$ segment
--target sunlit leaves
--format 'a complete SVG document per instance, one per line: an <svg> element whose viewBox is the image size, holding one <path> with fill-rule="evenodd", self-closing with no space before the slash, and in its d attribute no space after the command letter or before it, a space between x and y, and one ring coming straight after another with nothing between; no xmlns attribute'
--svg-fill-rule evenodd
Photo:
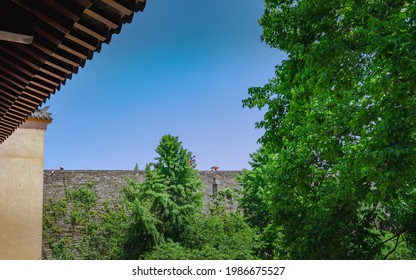
<svg viewBox="0 0 416 280"><path fill-rule="evenodd" d="M262 39L271 46L285 51L289 57L276 70L276 75L265 87L251 89L243 105L252 108L267 108L264 119L256 125L265 129L265 134L260 140L263 148L260 152L267 155L267 162L253 166L254 170L245 175L246 193L266 185L272 194L264 197L264 201L274 201L273 206L266 207L284 234L284 246L283 257L298 258L377 258L383 254L383 232L395 228L393 239L412 234L412 228L402 219L388 218L396 215L410 217L412 211L405 207L408 197L402 194L415 189L416 163L415 140L416 116L415 98L416 84L416 54L415 1L350 0L334 1L314 1L266 0L265 12L259 22L263 29ZM379 220L389 220L390 228L380 227Z"/></svg>

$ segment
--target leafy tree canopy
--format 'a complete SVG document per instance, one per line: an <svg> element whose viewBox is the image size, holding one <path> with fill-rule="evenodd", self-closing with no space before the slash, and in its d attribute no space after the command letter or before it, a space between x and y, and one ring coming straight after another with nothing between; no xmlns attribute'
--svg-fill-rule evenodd
<svg viewBox="0 0 416 280"><path fill-rule="evenodd" d="M289 57L276 67L276 76L263 87L250 88L248 99L243 101L243 106L267 109L264 119L255 125L266 130L260 141L262 148L256 157L253 173L248 179L254 179L255 183L246 183L247 193L252 188L266 188L264 198L273 222L282 227L283 243L279 256L287 258L362 259L387 258L403 243L415 245L416 228L414 222L416 215L416 97L416 4L414 0L265 0L265 12L259 22L263 29L262 39L270 46L285 51ZM386 252L391 240L394 245Z"/></svg>
<svg viewBox="0 0 416 280"><path fill-rule="evenodd" d="M145 173L147 179L143 182L137 182L129 179L129 185L125 188L124 192L131 214L131 222L126 249L127 258L141 258L155 246L168 241L179 242L183 241L188 227L193 221L195 214L200 212L202 204L202 182L199 178L196 170L189 164L192 154L184 148L178 138L170 135L164 135L156 149L159 156L155 158L156 162L146 166Z"/></svg>
<svg viewBox="0 0 416 280"><path fill-rule="evenodd" d="M155 247L152 251L145 255L145 259L176 259L209 260L227 259L232 260L241 259L258 259L257 253L262 245L256 230L250 227L246 222L243 216L237 211L229 208L233 201L238 198L239 193L234 189L223 189L216 194L214 200L209 206L209 213L200 213L191 225L190 224L186 234L186 238L180 243L169 242L163 243Z"/></svg>

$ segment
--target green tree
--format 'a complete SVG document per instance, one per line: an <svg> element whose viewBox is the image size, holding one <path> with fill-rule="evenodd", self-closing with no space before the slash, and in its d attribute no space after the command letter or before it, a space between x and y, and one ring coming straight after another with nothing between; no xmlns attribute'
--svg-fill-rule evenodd
<svg viewBox="0 0 416 280"><path fill-rule="evenodd" d="M262 246L257 249L259 249L257 253L261 259L271 259L275 258L275 252L279 246L281 235L278 229L271 212L272 200L270 199L271 195L271 189L269 184L272 180L271 176L274 174L274 170L267 170L271 167L267 163L271 160L270 155L261 148L258 151L250 155L252 160L250 163L252 170L243 170L242 174L237 177L238 182L243 186L242 195L239 206L243 211L249 225L260 233L260 237Z"/></svg>
<svg viewBox="0 0 416 280"><path fill-rule="evenodd" d="M202 215L191 225L187 235L187 240L180 243L171 242L162 243L154 247L153 250L145 255L144 259L171 260L182 260L186 259L191 260L237 260L258 259L257 254L258 249L261 245L258 238L256 231L249 226L244 220L243 216L238 213L223 212L222 214L216 213L206 217Z"/></svg>
<svg viewBox="0 0 416 280"><path fill-rule="evenodd" d="M184 243L189 249L189 259L224 260L233 260L258 259L257 253L262 245L256 230L249 225L241 214L239 210L233 207L235 201L239 200L241 194L238 190L231 188L225 188L216 193L212 202L208 205L209 213L205 216L201 216L192 226L189 235Z"/></svg>
<svg viewBox="0 0 416 280"><path fill-rule="evenodd" d="M199 178L197 172L189 164L192 154L184 148L178 138L170 135L164 135L156 149L158 156L155 163L147 165L145 170L146 180L142 183L130 180L124 192L131 215L131 223L126 248L126 258L141 258L155 246L168 241L177 242L182 242L189 226L193 221L196 214L200 212L202 204L202 182Z"/></svg>
<svg viewBox="0 0 416 280"><path fill-rule="evenodd" d="M180 243L168 242L159 244L151 251L145 255L145 259L181 259L204 260L215 260L258 259L257 254L258 249L262 246L255 229L251 228L246 222L243 216L235 209L230 211L229 207L238 197L238 192L234 189L223 189L217 193L215 199L209 206L209 213L199 213L194 221L189 226L186 233L186 237Z"/></svg>
<svg viewBox="0 0 416 280"><path fill-rule="evenodd" d="M414 0L324 0L265 0L265 12L259 22L263 29L262 41L287 53L288 58L276 67L276 76L263 87L251 88L243 105L252 108L267 108L264 119L255 125L266 130L260 141L262 146L261 154L266 154L267 162L254 167L253 174L261 176L259 188L265 186L267 195L265 202L275 224L279 226L283 235L280 257L303 259L361 259L388 258L401 245L415 246L416 227L414 223L416 191L416 94L416 4ZM386 249L392 241L394 245L386 253Z"/></svg>

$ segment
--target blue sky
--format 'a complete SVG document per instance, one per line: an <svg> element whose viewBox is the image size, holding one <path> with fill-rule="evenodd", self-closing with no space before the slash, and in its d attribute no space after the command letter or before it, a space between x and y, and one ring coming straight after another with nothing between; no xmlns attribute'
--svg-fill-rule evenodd
<svg viewBox="0 0 416 280"><path fill-rule="evenodd" d="M138 163L140 170L157 155L154 151L161 137L166 134L178 136L184 147L196 155L197 169L207 170L214 165L219 166L221 170L237 170L249 167L249 155L258 148L257 140L263 132L254 128L254 123L262 119L263 112L253 109L242 108L241 101L247 97L249 87L264 85L274 74L275 66L284 58L283 54L260 41L261 29L257 22L263 12L263 1L245 0L219 0L203 1L181 0L149 0L144 12L135 14L133 22L123 26L121 33L113 36L110 45L103 45L102 50L98 53L54 95L47 101L54 120L48 127L45 137L45 169L56 169L63 165L67 169L85 169L130 170Z"/></svg>

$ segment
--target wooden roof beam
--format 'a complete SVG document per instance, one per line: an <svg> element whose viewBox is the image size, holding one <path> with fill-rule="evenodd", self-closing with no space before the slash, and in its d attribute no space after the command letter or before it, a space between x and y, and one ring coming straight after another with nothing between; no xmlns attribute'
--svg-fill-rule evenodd
<svg viewBox="0 0 416 280"><path fill-rule="evenodd" d="M31 113L33 111L32 109L25 106L21 106L25 104L18 103L14 103L12 108L11 109L11 110L16 110L14 109L13 108L20 109L15 111L17 111L21 112L23 115L27 115Z"/></svg>
<svg viewBox="0 0 416 280"><path fill-rule="evenodd" d="M2 93L2 95L0 95L0 99L8 103L9 103L9 105L13 103L17 97L16 95L13 95L1 88L0 89L0 93Z"/></svg>
<svg viewBox="0 0 416 280"><path fill-rule="evenodd" d="M76 60L78 61L74 61L75 59L74 58L70 59L68 56L64 56L64 54L59 54L56 52L52 54L52 58L53 57L61 61L74 67L77 67L81 64L81 60L77 59Z"/></svg>
<svg viewBox="0 0 416 280"><path fill-rule="evenodd" d="M11 122L3 121L5 122L0 125L3 126L7 127L8 130L13 129L14 129L17 124L18 123L14 124L9 123ZM4 134L6 133L2 134L2 136L6 135Z"/></svg>
<svg viewBox="0 0 416 280"><path fill-rule="evenodd" d="M21 89L24 88L25 84L26 83L21 84L23 83L18 83L18 82L10 78L5 75L1 75L0 78L0 83L2 79L16 86Z"/></svg>
<svg viewBox="0 0 416 280"><path fill-rule="evenodd" d="M21 121L14 119L16 118L12 118L6 113L3 117L2 121L4 120L6 122L12 124L19 124L20 122Z"/></svg>
<svg viewBox="0 0 416 280"><path fill-rule="evenodd" d="M41 100L35 100L37 101L31 100L35 98L30 99L28 98L29 96L24 95L20 95L18 99L17 98L16 102L25 102L25 104L32 103L30 104L36 105L36 108L39 104L39 101Z"/></svg>
<svg viewBox="0 0 416 280"><path fill-rule="evenodd" d="M146 5L146 0L136 0L136 11L138 10L143 11Z"/></svg>
<svg viewBox="0 0 416 280"><path fill-rule="evenodd" d="M16 49L19 49L27 54L31 57L37 60L41 64L43 64L45 60L47 60L49 56L34 46L39 45L39 43L35 42L33 42L33 47L27 48L29 47L24 47L20 44L15 44L12 46Z"/></svg>
<svg viewBox="0 0 416 280"><path fill-rule="evenodd" d="M29 80L25 78L21 75L18 75L17 73L10 71L10 68L6 68L2 65L0 63L0 70L12 77L18 80L19 80L25 84L26 84L30 81Z"/></svg>
<svg viewBox="0 0 416 280"><path fill-rule="evenodd" d="M50 61L52 60L49 60L45 61L45 64L50 66L68 75L72 74L72 71L61 65L59 65L55 62Z"/></svg>
<svg viewBox="0 0 416 280"><path fill-rule="evenodd" d="M26 89L22 92L22 96L21 94L18 99L22 99L20 98L25 97L31 98L38 101L38 105L40 105L40 104L45 98L44 96L39 94L39 93L34 92L30 89Z"/></svg>
<svg viewBox="0 0 416 280"><path fill-rule="evenodd" d="M36 93L40 95L41 96L47 97L49 96L49 92L45 92L36 88L34 85L29 84L26 88L25 91L26 93L28 90Z"/></svg>
<svg viewBox="0 0 416 280"><path fill-rule="evenodd" d="M59 22L47 15L56 15L56 13L53 13L49 6L42 5L38 5L42 3L37 2L34 6L32 2L31 4L33 5L28 5L27 1L21 0L13 0L14 2L18 4L22 7L29 11L36 17L40 19L48 25L52 27L57 30L63 34L65 34L69 32L72 25L69 20L66 20L61 17L60 16ZM66 23L66 26L62 25Z"/></svg>
<svg viewBox="0 0 416 280"><path fill-rule="evenodd" d="M74 27L92 36L101 41L107 40L106 39L106 37L105 37L92 29L92 28L87 27L77 22L74 25Z"/></svg>
<svg viewBox="0 0 416 280"><path fill-rule="evenodd" d="M15 126L15 125L12 127L8 125L4 124L1 124L0 127L0 135L2 140L4 140L9 135L9 131L10 131L14 130ZM5 128L2 126L6 126Z"/></svg>
<svg viewBox="0 0 416 280"><path fill-rule="evenodd" d="M88 57L90 51L89 50L85 48L88 51L81 52L78 47L78 50L75 50L72 46L72 48L66 44L68 43L66 42L62 42L58 47L61 49L66 51L84 60L86 60Z"/></svg>
<svg viewBox="0 0 416 280"><path fill-rule="evenodd" d="M29 104L25 102L21 101L23 100L17 99L19 100L16 100L14 105L26 108L32 110L33 110L33 107Z"/></svg>
<svg viewBox="0 0 416 280"><path fill-rule="evenodd" d="M76 36L69 33L65 36L65 37L70 40L81 45L82 46L92 51L95 51L98 47L86 42L81 39L77 38Z"/></svg>
<svg viewBox="0 0 416 280"><path fill-rule="evenodd" d="M40 88L47 90L48 92L52 92L56 89L54 87L50 87L47 85L45 85L45 83L41 81L37 78L36 80L32 80L31 83L31 84L35 85Z"/></svg>
<svg viewBox="0 0 416 280"><path fill-rule="evenodd" d="M24 57L20 54L16 53L16 49L15 49L12 51L11 49L0 46L0 50L2 50L21 62L22 62L30 67L34 70L33 75L40 68L42 63L37 60L32 61L34 60L31 57L30 60L26 57Z"/></svg>
<svg viewBox="0 0 416 280"><path fill-rule="evenodd" d="M43 81L49 84L55 86L53 87L58 87L60 86L60 82L55 80L47 74L45 73L40 73L42 74L37 74L33 77L35 78Z"/></svg>
<svg viewBox="0 0 416 280"><path fill-rule="evenodd" d="M56 46L62 41L57 37L62 37L62 39L65 35L60 33L56 34L58 32L54 32L46 31L41 27L37 26L35 26L34 29L36 33L35 37L35 41L31 44L34 45L39 45L43 43L45 39L53 43L54 46ZM39 37L40 34L43 38Z"/></svg>
<svg viewBox="0 0 416 280"><path fill-rule="evenodd" d="M19 95L21 91L13 87L8 84L1 81L0 80L0 85L1 85L9 91L13 92L16 94L14 95L13 96L15 97ZM11 96L10 94L6 94L10 96Z"/></svg>
<svg viewBox="0 0 416 280"><path fill-rule="evenodd" d="M17 123L18 125L18 121L14 119L10 119L10 117L6 116L7 112L4 117L4 120L2 120L2 125L4 121L5 124L11 125L10 126L12 129Z"/></svg>
<svg viewBox="0 0 416 280"><path fill-rule="evenodd" d="M0 60L1 60L13 68L21 72L22 73L26 74L27 76L32 77L34 76L34 72L31 72L22 67L15 62L14 62L7 58L3 56L0 56Z"/></svg>
<svg viewBox="0 0 416 280"><path fill-rule="evenodd" d="M75 6L74 2L66 0L65 1L65 5L67 5L68 7L65 7L58 2L60 1L41 0L49 7L50 7L56 11L72 21L72 22L76 22L78 20L82 13L84 9L77 8L77 6ZM69 5L71 5L72 9L73 10L69 10Z"/></svg>
<svg viewBox="0 0 416 280"><path fill-rule="evenodd" d="M105 17L106 16L101 15L97 12L90 9L86 9L84 13L89 16L103 23L108 27L111 29L116 29L120 26L118 24L113 22Z"/></svg>
<svg viewBox="0 0 416 280"><path fill-rule="evenodd" d="M74 67L78 67L82 62L79 58L75 56L70 53L63 50L57 50L56 46L52 44L48 44L44 42L43 43L43 44L36 42L35 41L32 45L37 49L43 53L48 55L47 57L37 54L37 59L42 59L43 63L45 63L51 57L55 58L60 61ZM25 50L26 52L31 53L33 54L34 52L29 50ZM73 71L72 69L68 71Z"/></svg>
<svg viewBox="0 0 416 280"><path fill-rule="evenodd" d="M120 14L125 15L130 15L134 12L133 11L121 4L116 1L112 0L100 0L110 6L119 12Z"/></svg>
<svg viewBox="0 0 416 280"><path fill-rule="evenodd" d="M19 120L18 123L20 123L22 118L26 118L28 116L25 114L17 111L11 107L8 111L4 117L5 118L10 115L13 116Z"/></svg>
<svg viewBox="0 0 416 280"><path fill-rule="evenodd" d="M85 8L89 8L93 3L93 1L89 0L78 0L79 3Z"/></svg>
<svg viewBox="0 0 416 280"><path fill-rule="evenodd" d="M50 69L46 69L46 67L42 67L40 70L40 72L44 73L48 75L61 81L61 82L65 81L66 78L65 75L61 74L62 73L57 74L53 71L52 71L51 67L47 67Z"/></svg>
<svg viewBox="0 0 416 280"><path fill-rule="evenodd" d="M50 56L45 56L45 53L41 51L36 51L36 48L30 48L24 47L19 44L15 44L14 48L15 47L18 48L22 51L26 53L30 56L36 59L43 64L47 59ZM60 83L45 73L42 75L37 74L33 77L39 79L55 87L59 87ZM19 74L16 78L20 80L26 84L28 84L30 81L26 79L23 79ZM4 68L0 66L0 70L4 70Z"/></svg>

